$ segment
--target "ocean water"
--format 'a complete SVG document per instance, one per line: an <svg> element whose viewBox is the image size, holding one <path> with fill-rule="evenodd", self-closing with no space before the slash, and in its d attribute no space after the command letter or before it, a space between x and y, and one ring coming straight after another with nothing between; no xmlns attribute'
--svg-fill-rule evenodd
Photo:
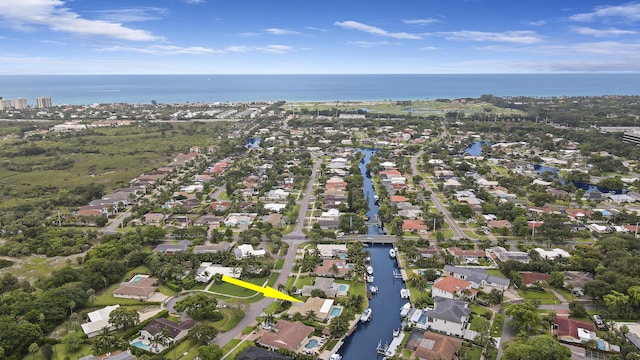
<svg viewBox="0 0 640 360"><path fill-rule="evenodd" d="M207 102L241 102L271 100L282 100L291 102L306 101L389 100L411 100L445 98L479 97L483 94L491 94L499 96L533 96L537 97L564 96L640 95L640 74L475 74L436 75L4 75L0 76L0 96L6 98L26 98L31 106L37 97L43 96L52 98L53 104L134 103L150 103L153 99L160 103Z"/></svg>

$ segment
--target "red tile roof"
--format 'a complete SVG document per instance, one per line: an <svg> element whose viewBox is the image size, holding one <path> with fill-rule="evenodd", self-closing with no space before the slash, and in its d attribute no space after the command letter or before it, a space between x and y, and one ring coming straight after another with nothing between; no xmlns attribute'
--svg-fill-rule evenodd
<svg viewBox="0 0 640 360"><path fill-rule="evenodd" d="M550 279L550 275L545 273L533 272L520 272L520 277L521 275L522 283L525 285L529 285L537 283L535 282L545 281L549 281Z"/></svg>
<svg viewBox="0 0 640 360"><path fill-rule="evenodd" d="M402 228L404 231L419 230L426 230L428 229L426 225L423 220L419 219L417 220L404 220L403 223Z"/></svg>
<svg viewBox="0 0 640 360"><path fill-rule="evenodd" d="M593 323L587 322L571 319L567 317L560 317L560 316L556 318L557 332L558 336L570 336L575 338L579 338L578 333L578 328L582 328L591 331L595 331L595 327Z"/></svg>
<svg viewBox="0 0 640 360"><path fill-rule="evenodd" d="M451 294L455 294L465 289L470 289L472 284L471 282L457 278L453 276L449 276L436 281L433 286L434 287L441 290Z"/></svg>

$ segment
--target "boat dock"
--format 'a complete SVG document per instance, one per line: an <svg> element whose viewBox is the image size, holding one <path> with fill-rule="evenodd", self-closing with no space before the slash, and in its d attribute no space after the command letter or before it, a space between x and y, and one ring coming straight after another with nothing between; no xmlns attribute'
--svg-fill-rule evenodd
<svg viewBox="0 0 640 360"><path fill-rule="evenodd" d="M401 344L405 336L405 332L400 332L398 336L393 338L392 342L389 345L386 349L384 353L385 356L392 356L396 354L397 349Z"/></svg>

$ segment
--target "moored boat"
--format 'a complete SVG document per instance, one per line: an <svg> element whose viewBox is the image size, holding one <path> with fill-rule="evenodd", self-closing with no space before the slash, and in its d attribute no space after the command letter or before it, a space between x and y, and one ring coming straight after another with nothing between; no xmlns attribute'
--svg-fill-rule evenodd
<svg viewBox="0 0 640 360"><path fill-rule="evenodd" d="M406 317L411 309L411 303L407 302L401 307L400 312L401 317Z"/></svg>
<svg viewBox="0 0 640 360"><path fill-rule="evenodd" d="M370 321L370 319L372 314L372 310L371 308L367 308L363 313L361 316L360 320L361 322L365 322Z"/></svg>
<svg viewBox="0 0 640 360"><path fill-rule="evenodd" d="M396 257L396 253L395 248L394 250L393 248L389 250L389 255L391 258L395 258Z"/></svg>
<svg viewBox="0 0 640 360"><path fill-rule="evenodd" d="M329 357L329 360L341 360L342 358L342 356L337 353L333 354Z"/></svg>
<svg viewBox="0 0 640 360"><path fill-rule="evenodd" d="M375 295L378 291L378 287L373 285L372 284L369 288L370 292Z"/></svg>
<svg viewBox="0 0 640 360"><path fill-rule="evenodd" d="M373 275L370 275L366 276L366 281L369 283L373 283L374 281L374 277Z"/></svg>
<svg viewBox="0 0 640 360"><path fill-rule="evenodd" d="M409 290L405 288L402 288L400 291L400 295L402 299L408 299L409 297Z"/></svg>
<svg viewBox="0 0 640 360"><path fill-rule="evenodd" d="M366 270L369 275L373 274L373 267L371 266L367 266Z"/></svg>

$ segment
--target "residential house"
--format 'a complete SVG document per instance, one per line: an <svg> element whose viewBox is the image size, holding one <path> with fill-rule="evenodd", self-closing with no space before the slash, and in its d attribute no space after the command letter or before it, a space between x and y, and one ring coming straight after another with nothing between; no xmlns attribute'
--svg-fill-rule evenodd
<svg viewBox="0 0 640 360"><path fill-rule="evenodd" d="M207 283L212 279L214 275L219 274L234 278L239 278L241 274L241 269L232 267L224 267L218 264L213 264L210 262L202 262L196 272L195 279L196 282Z"/></svg>
<svg viewBox="0 0 640 360"><path fill-rule="evenodd" d="M191 241L187 240L183 240L177 243L164 243L157 245L154 249L155 252L170 253L186 252L191 243Z"/></svg>
<svg viewBox="0 0 640 360"><path fill-rule="evenodd" d="M247 226L251 225L257 216L257 214L253 213L230 213L224 220L225 225L233 227L238 226Z"/></svg>
<svg viewBox="0 0 640 360"><path fill-rule="evenodd" d="M267 253L264 249L260 249L254 250L251 244L241 244L243 245L238 245L238 247L234 250L234 254L238 260L246 257L253 256L257 257L259 256L263 256Z"/></svg>
<svg viewBox="0 0 640 360"><path fill-rule="evenodd" d="M502 247L492 247L494 248L489 248L485 250L487 253L487 257L496 260L503 262L508 260L512 260L517 261L524 263L528 263L530 261L530 257L527 253L519 251L508 251Z"/></svg>
<svg viewBox="0 0 640 360"><path fill-rule="evenodd" d="M227 251L232 248L232 244L224 241L216 244L202 245L195 245L193 248L193 253L195 254L206 253L214 253Z"/></svg>
<svg viewBox="0 0 640 360"><path fill-rule="evenodd" d="M559 257L568 258L571 256L568 252L562 249L556 248L550 250L546 250L541 248L534 248L534 249L539 255L541 259L544 259L553 260Z"/></svg>
<svg viewBox="0 0 640 360"><path fill-rule="evenodd" d="M146 225L157 226L162 226L165 218L165 215L160 213L148 213L144 215L144 222Z"/></svg>
<svg viewBox="0 0 640 360"><path fill-rule="evenodd" d="M446 250L451 254L463 264L468 264L473 263L478 264L479 259L482 259L486 257L486 252L482 250L465 250L458 247L451 247Z"/></svg>
<svg viewBox="0 0 640 360"><path fill-rule="evenodd" d="M292 360L292 358L278 353L254 346L251 346L245 350L236 357L236 360Z"/></svg>
<svg viewBox="0 0 640 360"><path fill-rule="evenodd" d="M522 282L523 286L529 286L538 284L544 282L548 282L550 279L550 274L535 272L519 272Z"/></svg>
<svg viewBox="0 0 640 360"><path fill-rule="evenodd" d="M330 313L334 303L334 299L327 299L319 297L310 297L303 303L292 303L292 305L287 311L287 315L292 318L297 312L304 316L312 310L315 315L316 319L324 322L328 320Z"/></svg>
<svg viewBox="0 0 640 360"><path fill-rule="evenodd" d="M122 283L120 287L113 292L114 297L122 298L135 299L145 301L150 299L156 292L156 287L157 279L149 277L146 277L134 282L130 282Z"/></svg>
<svg viewBox="0 0 640 360"><path fill-rule="evenodd" d="M470 317L471 311L466 301L456 300L436 296L434 299L434 309L426 310L426 325L427 329L437 330L448 335L463 336Z"/></svg>
<svg viewBox="0 0 640 360"><path fill-rule="evenodd" d="M283 214L273 213L268 215L264 215L262 218L262 222L271 224L274 227L279 227L284 225Z"/></svg>
<svg viewBox="0 0 640 360"><path fill-rule="evenodd" d="M588 322L572 319L565 316L558 316L555 321L554 328L554 333L561 339L574 342L579 342L591 340L595 336L590 333L595 332L595 326L592 322Z"/></svg>
<svg viewBox="0 0 640 360"><path fill-rule="evenodd" d="M215 201L217 202L213 202L210 206L211 210L215 212L224 212L228 210L231 206L231 202L227 201Z"/></svg>
<svg viewBox="0 0 640 360"><path fill-rule="evenodd" d="M427 226L422 219L411 220L409 219L405 219L404 221L403 219L402 230L405 231L425 231L429 228Z"/></svg>
<svg viewBox="0 0 640 360"><path fill-rule="evenodd" d="M333 278L327 278L317 277L314 281L314 285L304 285L301 291L301 295L306 297L310 297L313 290L319 290L323 291L328 298L334 298L337 296L338 288L337 284L335 283Z"/></svg>
<svg viewBox="0 0 640 360"><path fill-rule="evenodd" d="M256 343L265 347L271 350L280 349L285 349L295 351L301 346L306 338L313 333L314 328L306 325L299 321L293 322L285 320L280 320L273 326L272 331L265 332L261 337L256 340Z"/></svg>
<svg viewBox="0 0 640 360"><path fill-rule="evenodd" d="M452 276L448 276L436 280L432 287L432 293L433 297L441 297L450 299L459 298L474 298L477 293L477 290L473 289L471 282Z"/></svg>
<svg viewBox="0 0 640 360"><path fill-rule="evenodd" d="M318 266L314 269L313 273L318 276L333 277L345 277L350 269L347 264L345 260L337 259L324 259L322 264Z"/></svg>
<svg viewBox="0 0 640 360"><path fill-rule="evenodd" d="M149 342L161 333L167 334L167 337L162 344L157 344L163 348L185 337L189 331L195 324L195 320L188 320L179 324L164 318L158 318L154 319L140 331L140 339L144 342Z"/></svg>
<svg viewBox="0 0 640 360"><path fill-rule="evenodd" d="M270 200L282 200L286 199L289 194L289 193L282 189L274 189L270 191L266 194L266 198Z"/></svg>
<svg viewBox="0 0 640 360"><path fill-rule="evenodd" d="M340 257L342 259L346 258L347 250L347 246L344 244L317 244L317 250L319 254L322 259L331 259L336 257Z"/></svg>
<svg viewBox="0 0 640 360"><path fill-rule="evenodd" d="M222 217L209 214L205 214L198 217L195 221L194 219L193 225L198 226L210 226L213 228L219 228L221 223L223 219Z"/></svg>
<svg viewBox="0 0 640 360"><path fill-rule="evenodd" d="M422 338L419 341L415 353L416 358L422 360L452 360L457 359L456 352L462 345L462 339L452 337L436 333L425 331Z"/></svg>
<svg viewBox="0 0 640 360"><path fill-rule="evenodd" d="M491 228L498 229L511 229L512 225L510 221L506 220L493 220L487 222L487 226Z"/></svg>
<svg viewBox="0 0 640 360"><path fill-rule="evenodd" d="M472 283L472 287L476 289L482 287L492 287L502 291L506 291L510 283L509 279L504 278L488 274L486 270L478 268L467 268L445 265L443 271L445 274L468 281Z"/></svg>
<svg viewBox="0 0 640 360"><path fill-rule="evenodd" d="M121 305L117 305L108 306L98 310L87 313L87 315L89 322L81 324L81 328L88 338L91 338L97 335L105 328L109 329L111 331L116 329L109 321L109 316L111 312Z"/></svg>

